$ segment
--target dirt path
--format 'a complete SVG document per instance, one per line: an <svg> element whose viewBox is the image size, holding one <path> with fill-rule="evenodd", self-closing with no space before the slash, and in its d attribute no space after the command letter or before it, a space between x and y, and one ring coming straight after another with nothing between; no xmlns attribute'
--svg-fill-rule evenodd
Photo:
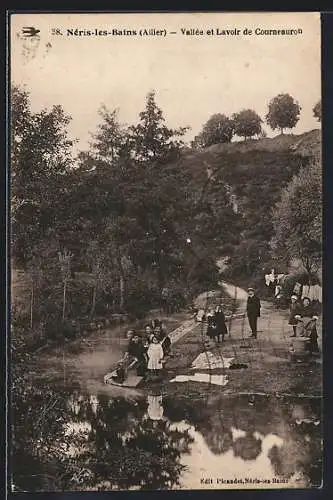
<svg viewBox="0 0 333 500"><path fill-rule="evenodd" d="M243 306L247 299L247 292L241 288L239 287L223 281L219 283L230 297L236 298L241 304L241 306Z"/></svg>

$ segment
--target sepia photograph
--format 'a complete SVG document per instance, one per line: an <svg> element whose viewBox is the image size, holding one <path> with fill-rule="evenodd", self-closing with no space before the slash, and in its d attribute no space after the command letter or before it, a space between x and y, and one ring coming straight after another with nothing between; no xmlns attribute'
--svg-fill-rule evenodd
<svg viewBox="0 0 333 500"><path fill-rule="evenodd" d="M323 487L322 298L322 260L321 25L319 12L92 13L11 12L8 16L8 93L10 268L10 430L8 478L10 492L98 492L105 491L314 489Z"/></svg>

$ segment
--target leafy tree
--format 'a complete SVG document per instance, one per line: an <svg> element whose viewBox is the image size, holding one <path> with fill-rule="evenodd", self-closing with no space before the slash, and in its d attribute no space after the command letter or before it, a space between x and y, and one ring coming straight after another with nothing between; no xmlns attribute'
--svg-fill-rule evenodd
<svg viewBox="0 0 333 500"><path fill-rule="evenodd" d="M30 108L29 96L26 91L14 86L11 93L11 186L12 204L11 208L12 222L11 230L12 234L12 256L23 264L28 261L33 246L46 237L50 237L50 231L54 229L58 216L58 209L61 204L61 198L66 189L66 176L72 164L72 147L73 143L68 137L67 127L70 121L70 117L66 115L60 106L54 106L50 111L44 110L38 113L33 113Z"/></svg>
<svg viewBox="0 0 333 500"><path fill-rule="evenodd" d="M262 120L258 114L253 110L249 109L245 109L237 113L233 114L232 117L234 128L235 134L246 139L260 134L262 129L261 126Z"/></svg>
<svg viewBox="0 0 333 500"><path fill-rule="evenodd" d="M78 232L82 234L81 241L92 237L102 242L112 240L112 250L108 247L115 260L113 268L119 271L119 278L121 285L121 303L126 304L126 280L131 279L131 289L135 288L134 281L144 272L148 269L154 274L161 290L164 282L173 271L178 234L182 232L181 226L185 224L189 208L188 185L189 175L175 164L166 164L172 160L177 160L183 143L177 139L186 129L174 130L168 129L164 124L163 112L156 106L154 92L147 95L146 109L140 115L140 124L123 130L120 135L114 132L119 130L114 112L111 116L105 111L101 114L102 122L98 128L98 148L93 144L87 154L81 156L81 171L76 173L75 194L71 193L73 223L77 228L79 222ZM124 144L128 147L126 155L108 153L110 138L118 149ZM130 274L126 278L121 258L124 254L131 264ZM72 238L77 238L77 231ZM163 169L157 168L163 164ZM145 169L139 168L143 164Z"/></svg>
<svg viewBox="0 0 333 500"><path fill-rule="evenodd" d="M199 147L205 148L210 146L214 144L225 143L230 142L233 136L233 122L229 118L222 114L217 114L211 115L211 118L207 121L199 135L195 137L193 143Z"/></svg>
<svg viewBox="0 0 333 500"><path fill-rule="evenodd" d="M155 101L155 92L154 91L147 93L145 110L139 114L140 120L137 125L130 127L133 156L138 163L156 162L160 164L164 164L169 161L173 161L178 155L180 150L184 144L179 138L185 134L188 128L184 127L177 129L171 129L166 126L162 111L157 105Z"/></svg>
<svg viewBox="0 0 333 500"><path fill-rule="evenodd" d="M313 108L313 116L320 122L321 122L322 116L322 111L321 100L319 100L315 105Z"/></svg>
<svg viewBox="0 0 333 500"><path fill-rule="evenodd" d="M119 123L118 118L118 108L111 111L103 104L98 111L101 120L95 133L91 134L93 140L90 143L90 147L88 152L81 152L79 155L81 166L84 166L86 170L93 169L102 165L114 166L120 163L121 159L129 157L129 137L127 128Z"/></svg>
<svg viewBox="0 0 333 500"><path fill-rule="evenodd" d="M301 108L299 104L291 95L287 94L280 94L270 100L268 107L268 112L265 118L268 125L274 130L278 128L283 135L284 129L287 128L291 129L295 127L298 121L299 121Z"/></svg>
<svg viewBox="0 0 333 500"><path fill-rule="evenodd" d="M322 193L321 170L319 165L315 163L311 165L303 168L298 175L294 177L282 195L281 201L277 204L273 220L275 231L275 237L274 244L277 253L283 253L289 259L296 258L300 259L306 271L310 274L318 271L322 260Z"/></svg>

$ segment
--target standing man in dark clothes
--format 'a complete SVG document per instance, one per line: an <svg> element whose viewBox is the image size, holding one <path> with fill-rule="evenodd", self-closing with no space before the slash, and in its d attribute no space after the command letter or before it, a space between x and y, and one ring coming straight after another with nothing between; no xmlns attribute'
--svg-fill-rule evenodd
<svg viewBox="0 0 333 500"><path fill-rule="evenodd" d="M259 298L255 295L254 290L253 288L248 288L247 310L247 314L249 323L252 333L250 336L252 338L257 338L257 320L259 316L260 318L260 312L261 306Z"/></svg>

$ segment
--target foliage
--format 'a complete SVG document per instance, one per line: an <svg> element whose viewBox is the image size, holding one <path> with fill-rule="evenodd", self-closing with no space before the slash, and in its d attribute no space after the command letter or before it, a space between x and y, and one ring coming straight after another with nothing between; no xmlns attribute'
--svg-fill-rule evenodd
<svg viewBox="0 0 333 500"><path fill-rule="evenodd" d="M321 122L322 118L322 111L321 100L319 100L315 105L313 108L313 115L317 120L317 121Z"/></svg>
<svg viewBox="0 0 333 500"><path fill-rule="evenodd" d="M208 147L214 144L225 143L230 142L233 136L234 129L232 120L222 114L218 113L211 116L209 120L205 123L202 130L199 135L194 138L194 147L204 148Z"/></svg>
<svg viewBox="0 0 333 500"><path fill-rule="evenodd" d="M68 139L67 127L70 121L70 117L66 115L60 106L53 106L52 111L43 110L38 113L32 113L29 104L29 96L27 92L17 87L13 87L11 97L12 112L11 119L11 188L12 200L11 213L12 221L11 230L13 255L18 262L26 262L31 255L33 247L45 238L49 237L54 227L57 223L59 201L66 189L65 177L72 163L71 151L73 143Z"/></svg>
<svg viewBox="0 0 333 500"><path fill-rule="evenodd" d="M300 259L305 269L309 273L315 272L320 268L322 257L322 191L321 170L319 165L315 163L311 165L303 168L298 175L294 177L282 195L281 200L277 205L274 215L275 241L275 247L277 252L283 252L288 259L296 258Z"/></svg>
<svg viewBox="0 0 333 500"><path fill-rule="evenodd" d="M146 100L146 106L144 111L139 114L140 120L138 124L129 128L131 134L130 141L132 148L132 156L138 162L143 164L152 162L160 164L164 164L177 158L179 152L183 145L183 143L179 138L183 136L188 129L187 127L182 127L178 129L171 129L166 126L164 117L162 111L157 105L155 101L155 92L153 91L148 93Z"/></svg>
<svg viewBox="0 0 333 500"><path fill-rule="evenodd" d="M98 111L101 121L97 128L96 133L92 134L93 140L90 145L90 149L89 153L92 158L106 162L111 165L122 157L126 155L128 144L128 138L126 132L126 128L119 123L118 118L118 109L110 111L105 105L102 105Z"/></svg>
<svg viewBox="0 0 333 500"><path fill-rule="evenodd" d="M299 104L291 95L287 94L280 94L270 100L268 107L268 112L266 116L266 121L270 127L274 130L277 128L281 131L282 135L286 127L290 129L294 128L299 120L301 108Z"/></svg>
<svg viewBox="0 0 333 500"><path fill-rule="evenodd" d="M262 130L261 126L262 120L258 114L254 110L248 109L244 109L239 112L232 115L232 118L234 126L234 130L236 135L245 139L261 134Z"/></svg>

